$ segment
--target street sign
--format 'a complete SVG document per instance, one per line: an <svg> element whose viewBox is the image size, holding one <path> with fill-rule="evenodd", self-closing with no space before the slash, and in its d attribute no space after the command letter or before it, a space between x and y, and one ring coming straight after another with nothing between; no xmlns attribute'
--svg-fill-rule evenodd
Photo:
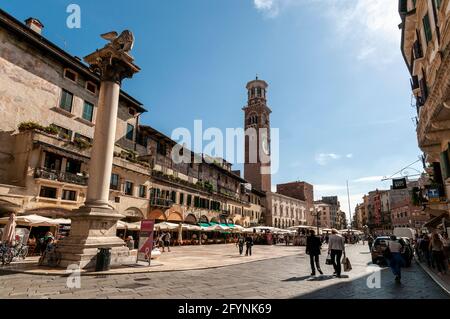
<svg viewBox="0 0 450 319"><path fill-rule="evenodd" d="M393 179L393 189L395 190L402 189L406 189L407 187L407 183L406 178L401 178L403 179Z"/></svg>
<svg viewBox="0 0 450 319"><path fill-rule="evenodd" d="M153 249L153 236L155 220L141 220L141 228L139 236L139 241L137 261L146 261L150 266L151 258L151 253Z"/></svg>
<svg viewBox="0 0 450 319"><path fill-rule="evenodd" d="M429 188L428 191L428 196L429 202L434 203L436 203L440 202L440 198L439 189L435 188Z"/></svg>

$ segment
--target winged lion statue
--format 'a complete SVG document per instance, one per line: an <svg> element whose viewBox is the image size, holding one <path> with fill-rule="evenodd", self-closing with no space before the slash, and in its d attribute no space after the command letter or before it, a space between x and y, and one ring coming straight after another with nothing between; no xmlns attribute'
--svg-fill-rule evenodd
<svg viewBox="0 0 450 319"><path fill-rule="evenodd" d="M126 53L130 52L132 50L134 43L134 36L132 32L128 30L124 30L120 35L115 31L109 32L101 35L102 38L111 42L108 45L119 51Z"/></svg>

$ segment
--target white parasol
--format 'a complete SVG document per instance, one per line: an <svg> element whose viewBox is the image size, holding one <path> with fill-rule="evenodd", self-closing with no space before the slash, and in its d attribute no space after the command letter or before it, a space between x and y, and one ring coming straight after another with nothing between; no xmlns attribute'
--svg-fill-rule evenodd
<svg viewBox="0 0 450 319"><path fill-rule="evenodd" d="M170 230L175 230L179 228L178 224L166 222L162 222L162 223L155 224L154 229L155 227L155 230L165 231Z"/></svg>

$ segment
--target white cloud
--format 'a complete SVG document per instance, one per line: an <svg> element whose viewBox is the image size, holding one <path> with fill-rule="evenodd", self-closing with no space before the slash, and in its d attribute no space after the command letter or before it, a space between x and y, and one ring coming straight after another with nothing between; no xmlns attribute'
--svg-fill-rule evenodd
<svg viewBox="0 0 450 319"><path fill-rule="evenodd" d="M349 159L353 158L353 154L349 153L351 154L342 155L333 153L318 153L320 154L316 154L315 159L318 164L322 166L324 166L328 164L328 163L332 161L337 160L344 158Z"/></svg>
<svg viewBox="0 0 450 319"><path fill-rule="evenodd" d="M378 63L388 63L392 61L394 57L398 55L398 49L400 37L400 33L398 26L400 22L400 18L398 14L398 1L386 0L325 0L320 3L327 3L328 9L325 14L334 22L338 34L345 42L341 43L355 43L356 57L359 61L366 60L375 61Z"/></svg>
<svg viewBox="0 0 450 319"><path fill-rule="evenodd" d="M364 177L353 180L353 182L360 183L376 182L380 182L385 177L381 176L370 176L368 177Z"/></svg>
<svg viewBox="0 0 450 319"><path fill-rule="evenodd" d="M324 166L328 164L331 160L336 160L340 158L340 155L339 155L332 153L327 154L323 153L319 153L321 154L317 154L315 159L318 164L322 166Z"/></svg>
<svg viewBox="0 0 450 319"><path fill-rule="evenodd" d="M278 15L279 11L279 4L280 0L253 0L256 9L266 14L270 17L275 17Z"/></svg>
<svg viewBox="0 0 450 319"><path fill-rule="evenodd" d="M321 15L332 22L335 33L333 37L337 43L341 43L347 46L351 51L350 53L359 61L364 61L379 64L386 64L391 62L398 55L399 49L400 33L398 26L401 21L398 12L398 1L392 0L275 0L253 0L256 9L273 18L279 16L280 12L288 9L294 6L302 5L306 7L319 9Z"/></svg>
<svg viewBox="0 0 450 319"><path fill-rule="evenodd" d="M275 0L254 0L255 7L260 10L269 10L273 7L274 1Z"/></svg>

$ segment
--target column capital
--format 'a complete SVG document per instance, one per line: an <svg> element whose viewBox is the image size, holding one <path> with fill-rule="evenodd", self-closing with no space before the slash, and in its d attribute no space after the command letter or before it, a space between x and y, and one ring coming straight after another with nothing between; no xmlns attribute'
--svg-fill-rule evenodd
<svg viewBox="0 0 450 319"><path fill-rule="evenodd" d="M99 74L101 81L109 81L117 83L120 85L123 79L132 77L136 73L140 71L139 67L133 63L134 59L128 52L113 42L101 49L97 50L84 58L84 61L89 64L91 70L94 72Z"/></svg>

